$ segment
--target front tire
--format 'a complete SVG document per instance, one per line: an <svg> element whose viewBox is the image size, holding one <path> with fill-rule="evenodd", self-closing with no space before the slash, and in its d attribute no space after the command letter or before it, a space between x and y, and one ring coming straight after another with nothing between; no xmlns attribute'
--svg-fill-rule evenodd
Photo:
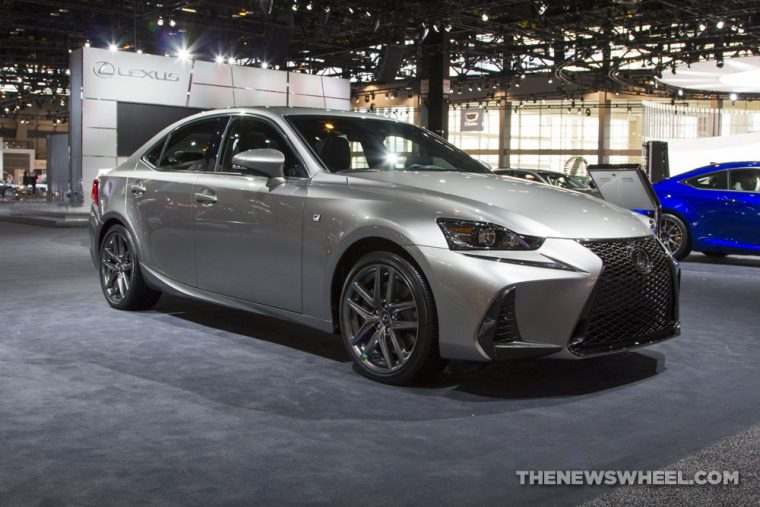
<svg viewBox="0 0 760 507"><path fill-rule="evenodd" d="M436 308L430 287L418 269L405 259L391 252L374 252L363 257L352 268L346 279L341 293L340 310L341 333L345 347L359 372L370 379L388 384L401 385L428 379L439 373L445 364L440 358L438 352L438 329Z"/></svg>
<svg viewBox="0 0 760 507"><path fill-rule="evenodd" d="M109 305L116 309L127 310L143 310L152 307L158 300L161 293L150 288L146 285L140 269L136 247L127 229L120 225L114 225L106 233L100 246L99 257L99 272L102 291Z"/></svg>
<svg viewBox="0 0 760 507"><path fill-rule="evenodd" d="M660 226L659 235L662 242L671 253L675 259L681 260L687 257L691 251L690 242L690 235L686 224L677 216L670 214L663 214L660 220Z"/></svg>

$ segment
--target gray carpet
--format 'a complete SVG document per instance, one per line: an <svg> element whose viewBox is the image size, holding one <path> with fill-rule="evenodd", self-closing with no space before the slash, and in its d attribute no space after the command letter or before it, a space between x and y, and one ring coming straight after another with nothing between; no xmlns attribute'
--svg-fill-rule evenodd
<svg viewBox="0 0 760 507"><path fill-rule="evenodd" d="M385 387L355 375L337 337L271 319L168 296L152 312L128 313L111 310L103 300L87 250L86 230L41 228L0 222L0 505L287 505L298 504L325 505L575 505L610 492L602 487L520 487L514 470L613 469L658 469L760 423L760 313L757 308L760 259L740 258L716 261L697 255L683 264L682 337L639 352L584 361L550 360L494 364L480 370L458 363L431 385L413 388Z"/></svg>

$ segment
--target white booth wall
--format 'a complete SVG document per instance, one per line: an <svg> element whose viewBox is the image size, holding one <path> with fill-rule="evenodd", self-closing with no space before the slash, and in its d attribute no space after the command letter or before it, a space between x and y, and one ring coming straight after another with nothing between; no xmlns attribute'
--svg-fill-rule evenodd
<svg viewBox="0 0 760 507"><path fill-rule="evenodd" d="M182 60L171 57L112 51L95 48L83 48L72 52L70 64L72 94L70 102L70 176L74 190L80 185L85 208L90 206L89 185L100 171L115 167L126 158L126 154L120 152L117 141L119 128L117 110L119 103L148 104L200 109L251 106L287 106L350 110L350 85L348 80L298 73L193 60ZM161 129L145 124L146 138Z"/></svg>

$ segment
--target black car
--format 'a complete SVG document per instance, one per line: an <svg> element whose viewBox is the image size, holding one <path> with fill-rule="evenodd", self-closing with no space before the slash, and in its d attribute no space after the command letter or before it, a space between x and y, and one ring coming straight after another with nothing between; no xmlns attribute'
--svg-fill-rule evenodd
<svg viewBox="0 0 760 507"><path fill-rule="evenodd" d="M511 169L497 169L493 172L499 174L547 184L558 187L588 194L596 197L600 197L598 191L587 181L577 176L567 175L563 173L553 171L534 169Z"/></svg>

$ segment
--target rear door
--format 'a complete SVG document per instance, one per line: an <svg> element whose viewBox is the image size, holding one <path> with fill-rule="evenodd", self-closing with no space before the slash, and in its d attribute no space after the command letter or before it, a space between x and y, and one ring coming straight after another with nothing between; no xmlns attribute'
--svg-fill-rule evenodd
<svg viewBox="0 0 760 507"><path fill-rule="evenodd" d="M296 312L302 312L301 270L302 230L303 211L309 182L303 164L282 130L268 119L250 115L239 115L231 120L222 148L217 172L202 175L195 183L193 210L195 226L195 257L198 285L201 289L265 305ZM268 189L266 176L231 165L234 154L256 148L269 148L281 151L285 156L285 183Z"/></svg>
<svg viewBox="0 0 760 507"><path fill-rule="evenodd" d="M179 127L146 153L127 182L127 214L133 226L143 262L149 267L174 280L189 285L196 285L195 271L193 227L193 185L196 179L207 170L215 168L219 144L227 121L226 115L192 121Z"/></svg>

